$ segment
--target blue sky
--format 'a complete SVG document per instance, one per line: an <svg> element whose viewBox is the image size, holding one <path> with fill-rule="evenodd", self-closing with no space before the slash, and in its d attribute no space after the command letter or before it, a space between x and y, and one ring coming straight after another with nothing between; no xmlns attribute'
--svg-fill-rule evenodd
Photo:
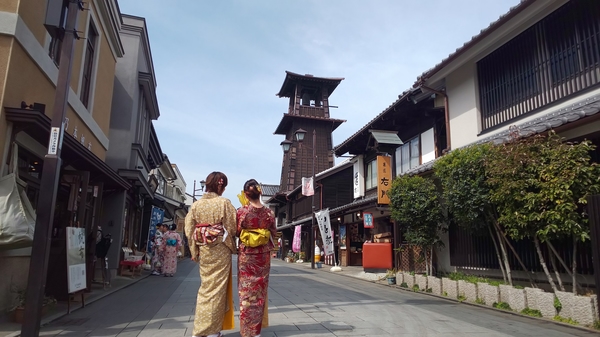
<svg viewBox="0 0 600 337"><path fill-rule="evenodd" d="M187 192L192 193L194 179L200 181L213 171L222 171L229 177L229 184L224 196L230 198L236 207L240 205L236 197L246 180L253 178L265 184L280 184L282 154L280 146L283 136L273 134L282 116L287 111L288 99L276 97L287 71L324 77L345 77L329 99L331 105L340 107L331 111L332 118L347 120L333 134L333 146L340 144L396 100L399 94L411 87L419 75L439 62L516 4L519 0L437 0L417 1L399 0L335 0L323 1L231 0L209 1L119 0L120 12L146 18L157 80L157 93L162 116L154 123L162 149L179 168L187 184Z"/></svg>

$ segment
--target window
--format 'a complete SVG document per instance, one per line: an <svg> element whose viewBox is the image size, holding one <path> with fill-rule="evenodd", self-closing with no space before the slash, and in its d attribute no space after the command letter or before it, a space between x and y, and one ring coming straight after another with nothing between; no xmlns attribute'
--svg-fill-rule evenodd
<svg viewBox="0 0 600 337"><path fill-rule="evenodd" d="M421 164L421 156L420 137L415 137L401 146L396 149L395 160L396 158L396 167L397 175L407 172L411 169L415 168Z"/></svg>
<svg viewBox="0 0 600 337"><path fill-rule="evenodd" d="M502 124L527 113L600 83L600 8L595 0L570 1L478 62L477 65L482 123L483 130Z"/></svg>
<svg viewBox="0 0 600 337"><path fill-rule="evenodd" d="M86 42L86 51L85 55L83 72L82 77L82 83L80 97L81 101L84 105L89 110L90 99L92 83L92 78L93 74L95 53L96 45L98 34L94 27L92 22L90 22Z"/></svg>
<svg viewBox="0 0 600 337"><path fill-rule="evenodd" d="M369 189L377 187L377 160L372 160L367 164L366 181L366 189Z"/></svg>

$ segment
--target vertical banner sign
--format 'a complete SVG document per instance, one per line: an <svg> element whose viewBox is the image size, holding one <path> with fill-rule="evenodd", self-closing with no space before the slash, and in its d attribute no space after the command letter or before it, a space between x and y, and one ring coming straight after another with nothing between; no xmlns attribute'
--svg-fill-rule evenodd
<svg viewBox="0 0 600 337"><path fill-rule="evenodd" d="M333 234L331 228L330 222L329 209L328 208L321 211L315 213L315 214L323 241L323 247L325 256L328 256L334 254L334 247Z"/></svg>
<svg viewBox="0 0 600 337"><path fill-rule="evenodd" d="M356 161L353 165L353 188L354 198L358 198L364 196L365 191L364 172L364 166L363 159L362 155L358 156Z"/></svg>
<svg viewBox="0 0 600 337"><path fill-rule="evenodd" d="M310 196L314 195L314 185L313 178L308 178L302 177L302 195L306 196Z"/></svg>
<svg viewBox="0 0 600 337"><path fill-rule="evenodd" d="M374 227L373 214L371 213L365 213L367 212L363 213L363 220L364 228L372 228Z"/></svg>
<svg viewBox="0 0 600 337"><path fill-rule="evenodd" d="M85 239L85 228L67 227L67 234L66 238L67 244L67 262L68 284L68 292L73 293L87 288L86 282Z"/></svg>
<svg viewBox="0 0 600 337"><path fill-rule="evenodd" d="M147 247L147 252L149 255L153 253L154 245L154 237L156 233L157 228L157 224L162 223L164 216L164 210L154 206L152 206L151 215L148 234Z"/></svg>
<svg viewBox="0 0 600 337"><path fill-rule="evenodd" d="M301 226L297 225L299 226L295 226L294 234L293 239L292 246L292 250L295 254L296 253L300 252L301 246Z"/></svg>
<svg viewBox="0 0 600 337"><path fill-rule="evenodd" d="M390 202L389 196L387 195L387 191L391 188L392 171L390 163L391 163L391 157L387 156L377 156L377 178L378 180L377 185L378 199L377 204L389 204Z"/></svg>

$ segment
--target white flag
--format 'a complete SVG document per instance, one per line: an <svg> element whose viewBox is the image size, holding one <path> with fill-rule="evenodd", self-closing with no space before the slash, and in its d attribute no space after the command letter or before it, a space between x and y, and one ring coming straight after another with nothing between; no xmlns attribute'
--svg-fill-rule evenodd
<svg viewBox="0 0 600 337"><path fill-rule="evenodd" d="M334 242L333 233L331 229L329 211L329 209L326 209L315 213L316 218L318 223L322 239L323 239L323 246L324 254L327 256L334 254Z"/></svg>
<svg viewBox="0 0 600 337"><path fill-rule="evenodd" d="M310 196L314 195L314 189L313 182L313 178L307 178L303 177L302 180L302 195L306 196Z"/></svg>

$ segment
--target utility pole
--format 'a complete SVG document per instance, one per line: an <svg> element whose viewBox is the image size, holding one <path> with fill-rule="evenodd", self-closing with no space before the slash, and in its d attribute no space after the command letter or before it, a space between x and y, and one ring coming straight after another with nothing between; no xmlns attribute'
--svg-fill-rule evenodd
<svg viewBox="0 0 600 337"><path fill-rule="evenodd" d="M312 257L311 260L311 269L315 269L315 257L316 259L315 252L315 207L316 209L315 203L316 185L315 172L316 150L316 130L313 130L312 155L312 179L313 191L311 203L312 207L311 208L311 225L309 238L311 246L311 250L310 252Z"/></svg>
<svg viewBox="0 0 600 337"><path fill-rule="evenodd" d="M79 0L69 0L66 24L62 41L59 70L52 115L50 135L47 154L45 155L42 173L36 218L35 228L26 293L24 320L21 330L21 337L39 337L43 299L44 299L51 237L57 193L61 167L61 152L64 130L64 120L68 103L74 46L74 41L77 37L76 30L79 11L83 9L83 3ZM63 6L60 2L58 5Z"/></svg>

